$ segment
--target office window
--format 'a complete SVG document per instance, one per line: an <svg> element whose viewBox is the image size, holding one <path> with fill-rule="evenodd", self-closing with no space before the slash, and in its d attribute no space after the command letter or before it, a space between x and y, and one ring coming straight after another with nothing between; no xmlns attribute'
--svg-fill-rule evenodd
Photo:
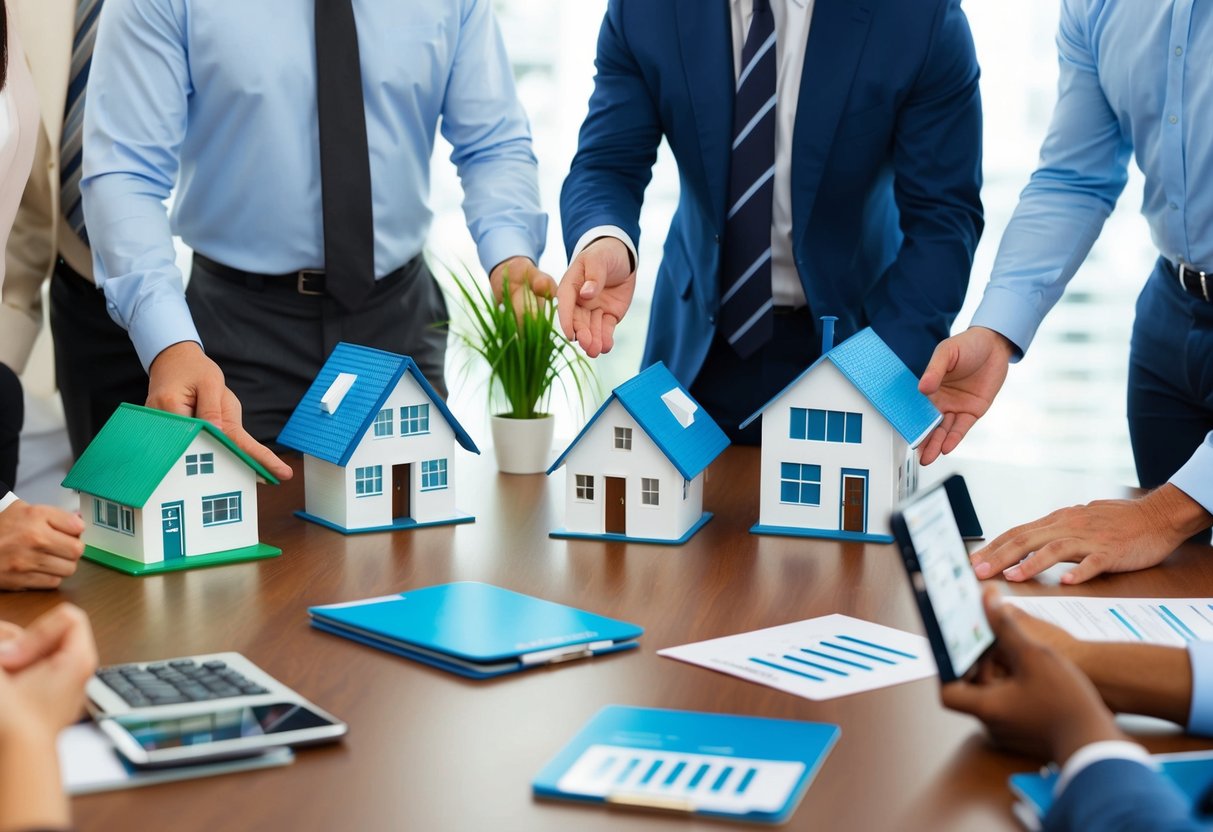
<svg viewBox="0 0 1213 832"><path fill-rule="evenodd" d="M577 474L575 478L576 499L584 501L594 501L594 477L590 475Z"/></svg>
<svg viewBox="0 0 1213 832"><path fill-rule="evenodd" d="M202 453L198 454L189 454L185 456L186 464L186 470L187 476L192 476L202 474L212 474L214 471L214 466L213 453Z"/></svg>
<svg viewBox="0 0 1213 832"><path fill-rule="evenodd" d="M448 485L447 464L447 459L436 459L421 462L421 469L422 473L421 490L425 491L446 489Z"/></svg>
<svg viewBox="0 0 1213 832"><path fill-rule="evenodd" d="M862 414L814 409L790 408L790 425L789 436L793 439L858 444L862 443Z"/></svg>
<svg viewBox="0 0 1213 832"><path fill-rule="evenodd" d="M632 450L632 429L625 427L614 427L614 448L622 450Z"/></svg>
<svg viewBox="0 0 1213 832"><path fill-rule="evenodd" d="M781 502L815 506L821 504L821 466L815 465L784 462L781 466Z"/></svg>
<svg viewBox="0 0 1213 832"><path fill-rule="evenodd" d="M128 535L133 535L133 509L113 502L94 498L94 518L95 524Z"/></svg>
<svg viewBox="0 0 1213 832"><path fill-rule="evenodd" d="M379 495L383 492L382 479L382 465L358 467L355 470L355 492L357 497Z"/></svg>
<svg viewBox="0 0 1213 832"><path fill-rule="evenodd" d="M373 426L373 435L377 437L393 436L393 414L391 408L380 410L375 419Z"/></svg>
<svg viewBox="0 0 1213 832"><path fill-rule="evenodd" d="M238 491L224 494L202 497L202 518L203 526L212 526L240 522L242 518L241 503L241 495Z"/></svg>
<svg viewBox="0 0 1213 832"><path fill-rule="evenodd" d="M400 432L402 436L429 433L429 421L430 407L428 403L417 405L401 407L400 411L401 421L401 428Z"/></svg>
<svg viewBox="0 0 1213 832"><path fill-rule="evenodd" d="M642 478L641 485L641 491L642 505L651 506L659 506L659 480L655 478Z"/></svg>

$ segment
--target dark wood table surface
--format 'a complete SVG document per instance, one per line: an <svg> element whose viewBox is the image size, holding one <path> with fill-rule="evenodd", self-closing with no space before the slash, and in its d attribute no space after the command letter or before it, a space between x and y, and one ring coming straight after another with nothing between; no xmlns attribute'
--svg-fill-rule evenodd
<svg viewBox="0 0 1213 832"><path fill-rule="evenodd" d="M234 649L351 725L343 744L303 749L289 767L78 798L73 807L80 830L569 830L722 829L721 823L533 800L529 783L542 766L602 705L619 704L703 710L837 723L843 734L787 828L845 830L1015 830L1005 778L1041 762L990 749L976 721L941 709L934 679L818 703L656 655L656 649L839 612L922 633L920 621L894 547L749 535L758 510L756 449L732 448L710 468L705 506L717 516L683 548L551 540L546 533L563 520L562 477L500 475L486 457L458 459L459 505L478 516L475 524L346 537L291 516L302 503L301 477L278 488L261 486L261 539L285 550L279 559L136 579L85 562L59 592L17 594L0 598L0 616L23 624L65 598L91 614L103 664L151 660ZM638 623L646 629L639 650L482 681L470 681L310 629L307 606L358 599L456 580L478 580ZM987 533L996 533L1066 504L1128 494L1126 489L1074 475L970 462L957 466L967 477ZM1213 596L1213 559L1206 547L1186 547L1153 571L1099 579L1071 592L1111 596ZM1143 738L1153 751L1190 750L1202 743L1159 729ZM1062 589L1033 583L1011 591L1051 595Z"/></svg>

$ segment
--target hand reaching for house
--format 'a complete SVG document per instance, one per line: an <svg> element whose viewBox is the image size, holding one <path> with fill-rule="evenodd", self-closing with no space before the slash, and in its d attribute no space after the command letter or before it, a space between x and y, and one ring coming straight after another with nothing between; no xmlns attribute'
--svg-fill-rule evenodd
<svg viewBox="0 0 1213 832"><path fill-rule="evenodd" d="M557 293L560 322L566 338L579 344L588 357L594 358L613 349L613 332L630 306L636 285L635 268L627 247L617 238L605 237L592 242L573 261L562 279Z"/></svg>
<svg viewBox="0 0 1213 832"><path fill-rule="evenodd" d="M267 447L252 437L243 427L241 404L235 395L226 385L222 371L202 350L200 345L192 340L172 345L158 354L149 369L149 393L146 406L169 412L203 419L217 426L243 451L263 466L279 480L289 480L293 470Z"/></svg>
<svg viewBox="0 0 1213 832"><path fill-rule="evenodd" d="M84 547L80 539L84 526L82 520L74 514L49 506L34 505L18 500L0 513L0 590L54 589L75 572Z"/></svg>
<svg viewBox="0 0 1213 832"><path fill-rule="evenodd" d="M528 287L541 304L556 297L557 285L552 277L538 268L530 258L518 256L511 258L495 266L490 275L490 283L495 301L499 304L503 302L505 281L509 281L512 308L520 322L527 301L525 293Z"/></svg>

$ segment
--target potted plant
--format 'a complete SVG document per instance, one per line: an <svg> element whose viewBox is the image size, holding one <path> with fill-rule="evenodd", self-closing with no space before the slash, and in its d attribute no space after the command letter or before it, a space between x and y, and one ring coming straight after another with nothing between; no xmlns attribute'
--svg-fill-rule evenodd
<svg viewBox="0 0 1213 832"><path fill-rule="evenodd" d="M564 338L557 323L554 299L538 297L526 283L518 293L511 292L510 275L506 273L501 303L482 282L469 275L463 278L448 268L466 316L466 323L451 328L461 343L488 365L491 426L498 468L504 473L537 473L546 470L550 457L555 417L548 411L552 389L559 383L566 396L575 391L578 403L583 403L589 388L596 383L588 361Z"/></svg>

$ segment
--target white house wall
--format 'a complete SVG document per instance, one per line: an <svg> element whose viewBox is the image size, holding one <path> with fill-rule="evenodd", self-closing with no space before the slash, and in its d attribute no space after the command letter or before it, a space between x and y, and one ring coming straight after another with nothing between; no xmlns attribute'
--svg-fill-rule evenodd
<svg viewBox="0 0 1213 832"><path fill-rule="evenodd" d="M456 445L454 432L437 407L411 375L406 373L380 409L391 408L394 417L392 436L374 437L373 423L346 465L344 476L345 527L353 529L388 525L392 523L392 465L410 464L410 516L419 523L447 520L455 516ZM400 407L430 404L429 433L400 436ZM447 489L421 491L421 461L447 459ZM356 494L356 468L381 465L383 469L383 489L380 495L360 496Z"/></svg>
<svg viewBox="0 0 1213 832"><path fill-rule="evenodd" d="M669 540L678 540L702 515L702 474L689 484L687 499L683 499L683 477L645 432L618 401L613 400L566 458L566 531L593 535L605 533L606 476L625 478L626 532L627 537ZM594 501L578 500L576 493L576 477L579 473L594 476ZM642 501L642 478L657 478L659 506L645 506ZM614 447L614 427L632 428L632 450L619 450Z"/></svg>
<svg viewBox="0 0 1213 832"><path fill-rule="evenodd" d="M144 561L144 527L141 509L137 508L133 510L134 535L128 535L96 524L94 505L95 497L89 493L80 492L80 514L85 523L82 541L87 545L134 560Z"/></svg>
<svg viewBox="0 0 1213 832"><path fill-rule="evenodd" d="M304 466L305 505L307 512L342 527L347 527L347 501L345 496L346 476L346 469L334 464L305 454Z"/></svg>
<svg viewBox="0 0 1213 832"><path fill-rule="evenodd" d="M889 534L888 516L896 501L897 469L893 463L898 447L906 443L875 408L831 362L825 360L763 413L760 500L760 523L764 525L835 531L842 529L842 468L868 470L867 501L867 534ZM790 438L790 409L794 407L859 413L863 414L862 443L854 444ZM781 466L783 462L820 465L822 470L820 506L786 504L781 501Z"/></svg>

